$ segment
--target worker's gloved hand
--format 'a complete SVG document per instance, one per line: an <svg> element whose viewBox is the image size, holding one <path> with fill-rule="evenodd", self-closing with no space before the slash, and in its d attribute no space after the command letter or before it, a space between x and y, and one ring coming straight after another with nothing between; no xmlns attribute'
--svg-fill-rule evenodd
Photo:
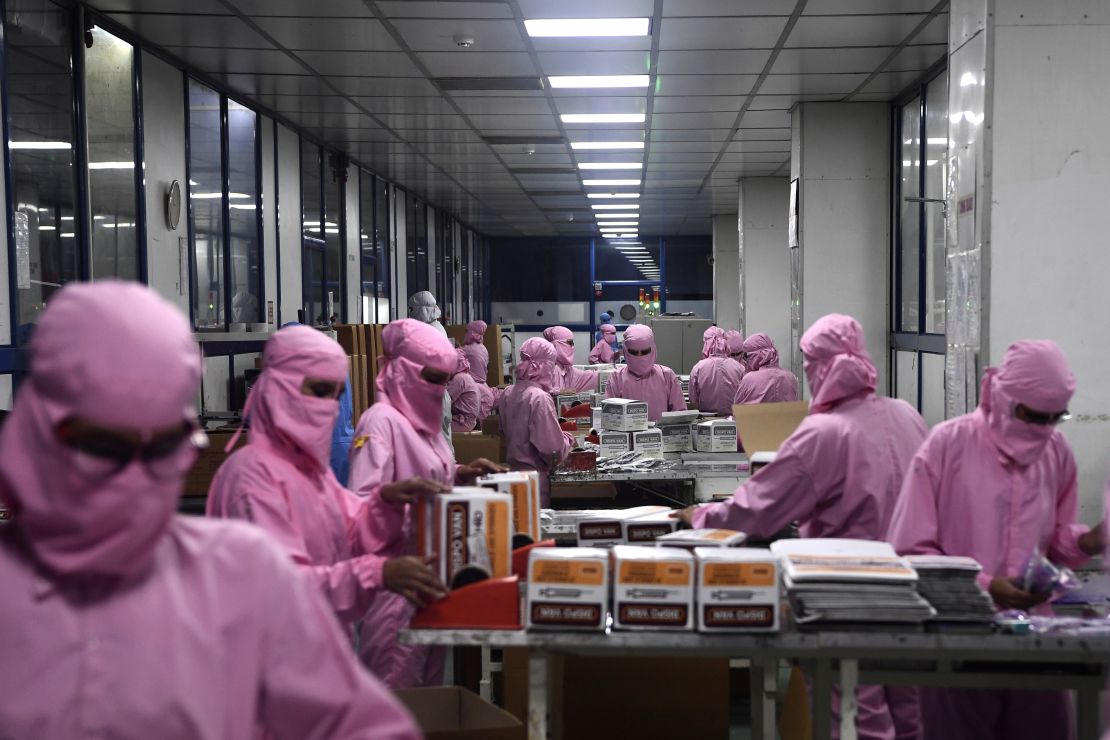
<svg viewBox="0 0 1110 740"><path fill-rule="evenodd" d="M995 603L999 606L1006 609L1015 609L1027 611L1046 601L1051 593L1032 594L1023 590L1016 585L1014 579L1006 577L994 577L991 582L989 588L990 595Z"/></svg>
<svg viewBox="0 0 1110 740"><path fill-rule="evenodd" d="M479 458L466 465L462 466L458 469L457 478L460 482L468 485L473 483L478 477L486 475L508 472L509 468L505 466L495 463L485 458Z"/></svg>
<svg viewBox="0 0 1110 740"><path fill-rule="evenodd" d="M682 521L689 527L693 528L693 517L697 507L696 505L679 510L677 510L671 513L671 517Z"/></svg>
<svg viewBox="0 0 1110 740"><path fill-rule="evenodd" d="M1104 520L1093 528L1079 537L1078 544L1082 552L1089 556L1095 556L1103 554L1106 549L1106 521Z"/></svg>
<svg viewBox="0 0 1110 740"><path fill-rule="evenodd" d="M413 503L421 496L450 492L449 487L437 482L422 478L413 478L383 486L380 493L382 499L390 503L399 504Z"/></svg>
<svg viewBox="0 0 1110 740"><path fill-rule="evenodd" d="M434 556L423 558L407 556L387 560L383 567L383 585L389 590L402 595L418 607L423 608L447 595L448 591L429 565L436 560Z"/></svg>

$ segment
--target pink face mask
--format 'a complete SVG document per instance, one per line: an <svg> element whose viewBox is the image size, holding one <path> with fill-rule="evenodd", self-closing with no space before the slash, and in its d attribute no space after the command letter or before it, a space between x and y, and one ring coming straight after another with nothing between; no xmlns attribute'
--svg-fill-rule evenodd
<svg viewBox="0 0 1110 740"><path fill-rule="evenodd" d="M637 377L643 377L649 375L656 363L657 353L653 333L649 327L641 325L635 325L625 330L625 357L630 372ZM644 350L648 350L647 354L635 354Z"/></svg>
<svg viewBox="0 0 1110 740"><path fill-rule="evenodd" d="M404 319L390 323L383 332L384 355L382 367L376 380L376 386L384 401L401 412L418 431L427 435L440 435L443 413L443 400L447 386L427 381L422 374L426 367L449 376L455 372L458 362L458 356L448 340L429 325L410 319Z"/></svg>

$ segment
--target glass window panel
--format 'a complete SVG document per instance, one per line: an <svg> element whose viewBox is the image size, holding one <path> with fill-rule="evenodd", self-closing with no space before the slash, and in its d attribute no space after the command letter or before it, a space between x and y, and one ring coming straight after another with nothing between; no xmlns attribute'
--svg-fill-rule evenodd
<svg viewBox="0 0 1110 740"><path fill-rule="evenodd" d="M374 219L375 215L374 200L374 177L360 169L359 208L359 253L360 289L364 304L368 309L363 316L364 323L377 323L377 292L376 288L377 244L375 238Z"/></svg>
<svg viewBox="0 0 1110 740"><path fill-rule="evenodd" d="M595 276L597 281L628 280L661 282L661 260L659 239L644 239L630 240L625 244L615 245L604 239L595 240Z"/></svg>
<svg viewBox="0 0 1110 740"><path fill-rule="evenodd" d="M944 420L945 416L945 355L939 354L921 353L922 402L920 411L926 423L932 426Z"/></svg>
<svg viewBox="0 0 1110 740"><path fill-rule="evenodd" d="M229 277L231 285L233 322L251 323L263 321L262 313L263 293L258 182L257 131L257 113L232 101L228 101L229 214L230 218L230 254Z"/></svg>
<svg viewBox="0 0 1110 740"><path fill-rule="evenodd" d="M900 171L901 175L900 231L901 243L901 300L899 308L898 323L900 331L915 332L919 331L918 306L919 299L920 203L906 201L906 198L920 198L920 98L916 98L902 108L901 155Z"/></svg>
<svg viewBox="0 0 1110 740"><path fill-rule="evenodd" d="M91 278L116 277L133 280L139 279L137 228L137 192L135 172L135 133L133 97L133 46L98 27L91 29L93 45L85 51L86 118L89 161L89 198L93 221L90 237L92 252Z"/></svg>
<svg viewBox="0 0 1110 740"><path fill-rule="evenodd" d="M588 240L534 239L498 239L489 243L488 265L493 295L501 302L588 302L592 288L589 283L589 258L590 246ZM485 246L480 244L475 266L475 289L479 306L484 299L484 283L487 267ZM537 265L543 266L543 270L536 270Z"/></svg>
<svg viewBox="0 0 1110 740"><path fill-rule="evenodd" d="M374 206L375 212L373 236L376 250L376 296L388 305L391 292L390 239L390 196L388 183L382 179L374 177L374 183L375 201ZM388 308L385 312L379 311L379 320L384 323L389 319Z"/></svg>
<svg viewBox="0 0 1110 740"><path fill-rule="evenodd" d="M679 301L711 301L713 284L712 245L712 237L675 237L665 239L666 283L667 299Z"/></svg>
<svg viewBox="0 0 1110 740"><path fill-rule="evenodd" d="M895 364L895 397L905 401L915 408L918 408L918 353L913 351L897 351L893 352Z"/></svg>
<svg viewBox="0 0 1110 740"><path fill-rule="evenodd" d="M465 323L473 320L473 314L470 265L471 261L471 232L464 228L461 233L460 247L461 251L460 260L460 285L463 314L460 320Z"/></svg>
<svg viewBox="0 0 1110 740"><path fill-rule="evenodd" d="M927 305L925 316L925 332L939 334L945 333L946 265L945 241L946 233L943 206L939 203L929 203L926 207L926 230L925 241L926 257L925 294ZM939 76L928 84L926 96L926 117L925 121L927 158L925 176L927 198L944 200L946 192L948 112L947 72Z"/></svg>
<svg viewBox="0 0 1110 740"><path fill-rule="evenodd" d="M325 283L326 281L324 300L328 310L327 316L329 320L333 317L340 322L346 320L345 282L343 278L343 208L340 175L335 169L333 161L329 155L324 174L324 199Z"/></svg>
<svg viewBox="0 0 1110 740"><path fill-rule="evenodd" d="M190 220L194 257L194 312L195 324L198 329L224 328L226 320L224 289L224 247L223 162L221 135L221 113L220 96L213 90L195 81L189 80L189 182Z"/></svg>
<svg viewBox="0 0 1110 740"><path fill-rule="evenodd" d="M325 244L323 230L322 194L320 148L304 140L302 144L301 166L302 218L302 237L304 268L303 277L305 314L304 321L311 325L319 323L327 313L324 301L324 252Z"/></svg>
<svg viewBox="0 0 1110 740"><path fill-rule="evenodd" d="M6 69L8 89L7 112L10 117L10 156L13 214L11 228L15 234L15 262L13 266L18 325L32 323L59 287L81 276L80 240L82 220L76 217L76 187L74 163L73 103L74 93L70 49L69 14L46 0L26 0L7 4L5 29Z"/></svg>
<svg viewBox="0 0 1110 740"><path fill-rule="evenodd" d="M428 257L426 208L425 204L409 194L407 201L407 236L406 255L408 272L407 277L407 284L409 296L424 290L428 290Z"/></svg>

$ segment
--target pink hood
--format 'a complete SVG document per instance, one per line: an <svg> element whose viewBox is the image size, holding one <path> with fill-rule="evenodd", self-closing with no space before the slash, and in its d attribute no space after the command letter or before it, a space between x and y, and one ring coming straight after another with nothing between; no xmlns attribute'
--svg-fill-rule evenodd
<svg viewBox="0 0 1110 740"><path fill-rule="evenodd" d="M738 330L728 330L726 333L726 340L729 356L743 366L747 370L747 365L743 358L744 342L744 337Z"/></svg>
<svg viewBox="0 0 1110 740"><path fill-rule="evenodd" d="M480 344L484 343L484 336L488 328L486 322L478 320L467 323L467 331L463 341L463 345Z"/></svg>
<svg viewBox="0 0 1110 740"><path fill-rule="evenodd" d="M615 326L611 324L603 324L600 328L604 341L610 344L615 343L617 335L617 330Z"/></svg>
<svg viewBox="0 0 1110 740"><path fill-rule="evenodd" d="M568 366L573 366L574 360L573 332L566 328L561 326L547 328L543 334L544 338L552 344L556 351L556 360L559 365Z"/></svg>
<svg viewBox="0 0 1110 740"><path fill-rule="evenodd" d="M703 333L703 340L702 359L716 356L725 357L729 356L729 347L725 331L720 328L715 326L711 326Z"/></svg>
<svg viewBox="0 0 1110 740"><path fill-rule="evenodd" d="M643 377L649 374L656 363L657 353L653 331L647 326L638 324L629 327L624 333L626 362L630 373L639 377ZM647 355L633 356L628 350L641 351L645 349L651 349Z"/></svg>
<svg viewBox="0 0 1110 740"><path fill-rule="evenodd" d="M1000 367L987 369L982 378L980 408L987 419L989 433L995 446L1009 458L1023 467L1032 464L1041 454L1055 432L1055 426L1030 424L1014 417L1014 407L1021 403L1035 412L1052 413L1065 411L1076 387L1076 380L1060 347L1051 340L1023 340L1010 346Z"/></svg>
<svg viewBox="0 0 1110 740"><path fill-rule="evenodd" d="M195 450L186 444L159 466L163 474L155 478L144 465L133 462L114 475L100 480L83 475L78 466L88 455L76 452L59 441L55 431L58 424L73 417L101 426L138 431L143 435L196 420L194 406L200 378L200 354L187 321L176 308L141 285L110 280L69 284L51 300L37 327L30 347L32 372L15 399L13 412L0 435L0 488L13 507L15 532L44 569L58 576L128 576L144 572L173 515L185 475L195 459Z"/></svg>
<svg viewBox="0 0 1110 740"><path fill-rule="evenodd" d="M417 430L426 434L437 434L441 428L445 387L425 380L421 374L425 367L450 375L456 372L458 357L449 340L430 325L411 319L403 319L390 323L383 332L383 356L376 386L382 400L402 413Z"/></svg>
<svg viewBox="0 0 1110 740"><path fill-rule="evenodd" d="M555 390L558 383L558 379L556 371L556 349L548 340L538 337L534 337L524 342L520 351L521 360L518 364L516 370L516 379L530 381L539 385L548 392Z"/></svg>
<svg viewBox="0 0 1110 740"><path fill-rule="evenodd" d="M749 370L754 371L764 367L779 367L779 355L769 336L764 333L757 333L747 338L743 344L743 351L747 354L746 363Z"/></svg>
<svg viewBox="0 0 1110 740"><path fill-rule="evenodd" d="M460 348L456 348L455 350L457 362L455 370L455 374L466 373L470 374L471 366L467 354Z"/></svg>
<svg viewBox="0 0 1110 740"><path fill-rule="evenodd" d="M319 331L306 326L294 325L279 330L267 341L262 357L263 371L253 388L243 411L249 422L251 443L268 445L290 456L299 457L320 472L328 468L332 433L339 410L338 400L305 395L301 389L306 378L344 384L348 370L348 361L342 347Z"/></svg>
<svg viewBox="0 0 1110 740"><path fill-rule="evenodd" d="M812 394L810 413L821 413L829 411L839 402L851 397L875 390L877 383L877 370L865 347L862 329L858 321L848 315L830 314L817 320L804 334L800 343L804 358L804 367Z"/></svg>

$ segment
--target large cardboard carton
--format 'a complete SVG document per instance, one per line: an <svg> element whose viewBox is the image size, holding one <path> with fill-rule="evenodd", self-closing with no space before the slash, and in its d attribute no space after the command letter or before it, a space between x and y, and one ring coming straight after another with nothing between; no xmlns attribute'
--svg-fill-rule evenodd
<svg viewBox="0 0 1110 740"><path fill-rule="evenodd" d="M417 552L427 557L435 555L437 573L443 582L453 588L486 578L508 577L511 571L512 497L482 488L457 487L450 493L429 497L417 506Z"/></svg>
<svg viewBox="0 0 1110 740"><path fill-rule="evenodd" d="M632 433L632 446L633 450L648 458L663 459L663 434L660 429L656 428Z"/></svg>
<svg viewBox="0 0 1110 740"><path fill-rule="evenodd" d="M693 442L692 425L688 424L681 424L679 425L671 425L659 427L662 437L663 453L685 453L693 451Z"/></svg>
<svg viewBox="0 0 1110 740"><path fill-rule="evenodd" d="M230 453L225 453L224 449L236 431L232 430L208 431L209 445L206 449L200 451L196 461L186 477L182 496L207 496L213 479L221 465L226 461ZM247 443L248 437L245 431L240 436L234 449L238 449Z"/></svg>
<svg viewBox="0 0 1110 740"><path fill-rule="evenodd" d="M599 458L606 458L617 457L630 451L631 449L631 433L627 432L618 432L604 431L599 433Z"/></svg>
<svg viewBox="0 0 1110 740"><path fill-rule="evenodd" d="M749 457L756 452L776 452L779 447L794 431L809 413L809 402L797 402L733 405L733 417L737 425L739 437Z"/></svg>
<svg viewBox="0 0 1110 740"><path fill-rule="evenodd" d="M503 369L504 359L501 338L501 327L497 325L489 325L483 339L483 345L487 350L489 357L489 362L487 378L487 384L491 387L496 387L504 384ZM465 339L466 331L466 325L449 325L445 327L448 336L453 342L456 347L461 347Z"/></svg>
<svg viewBox="0 0 1110 740"><path fill-rule="evenodd" d="M504 437L486 434L482 432L459 432L451 434L456 463L467 464L476 459L483 457L498 463L504 462L505 452L504 448L505 442Z"/></svg>
<svg viewBox="0 0 1110 740"><path fill-rule="evenodd" d="M697 608L697 630L708 632L761 632L778 631L780 623L780 569L778 557L769 550L757 548L700 547L693 550L698 563Z"/></svg>
<svg viewBox="0 0 1110 740"><path fill-rule="evenodd" d="M672 511L669 507L648 505L626 509L598 510L578 520L577 543L579 547L601 547L617 545L624 543L623 520Z"/></svg>
<svg viewBox="0 0 1110 740"><path fill-rule="evenodd" d="M612 548L614 585L613 616L615 629L680 631L691 630L694 625L694 581L695 561L692 553L678 548L622 546Z"/></svg>
<svg viewBox="0 0 1110 740"><path fill-rule="evenodd" d="M513 471L515 472L487 475L475 481L477 486L510 495L513 501L513 533L527 535L533 542L540 541L540 505L539 475L538 471Z"/></svg>
<svg viewBox="0 0 1110 740"><path fill-rule="evenodd" d="M648 429L648 406L646 402L627 399L612 398L602 401L602 425L606 431L615 431L634 432Z"/></svg>
<svg viewBox="0 0 1110 740"><path fill-rule="evenodd" d="M364 334L358 324L343 324L335 326L336 337L337 341L347 354L353 356L365 354L363 346L363 338Z"/></svg>
<svg viewBox="0 0 1110 740"><path fill-rule="evenodd" d="M737 449L737 426L735 421L715 419L696 424L695 447L697 452L714 453L735 453Z"/></svg>
<svg viewBox="0 0 1110 740"><path fill-rule="evenodd" d="M426 740L526 740L527 735L523 723L511 714L487 702L477 695L462 688L444 686L397 690L393 692L414 717Z"/></svg>
<svg viewBox="0 0 1110 740"><path fill-rule="evenodd" d="M526 624L528 630L547 630L605 631L607 618L609 586L609 557L605 551L595 548L549 548L534 548L530 553Z"/></svg>

